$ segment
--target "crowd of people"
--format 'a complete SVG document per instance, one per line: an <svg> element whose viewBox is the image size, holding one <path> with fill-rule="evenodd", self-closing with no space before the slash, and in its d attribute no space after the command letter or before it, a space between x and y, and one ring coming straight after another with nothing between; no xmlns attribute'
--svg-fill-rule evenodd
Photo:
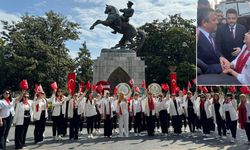
<svg viewBox="0 0 250 150"><path fill-rule="evenodd" d="M231 131L232 138L228 138L231 142L235 142L238 122L240 128L245 129L248 139L248 143L250 143L250 111L249 94L240 94L239 100L235 100L235 94L231 93L224 94L219 86L219 93L211 92L202 92L198 93L197 87L193 94L189 89L186 93L181 91L170 93L169 91L164 94L160 92L157 96L146 89L144 95L135 91L131 97L127 97L123 92L115 93L111 96L110 91L106 90L99 93L87 90L65 96L61 89L54 89L51 98L46 98L45 94L40 84L33 100L30 100L29 93L23 90L17 98L12 98L10 90L4 90L0 102L0 148L6 149L6 142L12 122L15 127L15 145L16 149L22 149L25 145L26 136L30 122L34 122L34 144L43 142L45 128L48 115L48 103L52 103L52 119L53 123L52 130L52 134L55 140L62 140L62 137L67 135L68 121L69 123L69 140L77 140L79 136L79 132L82 133L84 120L86 119L86 123L88 138L93 138L94 129L96 134L101 134L100 129L101 120L104 124L104 130L103 135L108 138L112 138L116 130L117 123L119 126L119 133L118 137L129 137L131 128L134 127L134 136L142 136L142 131L146 130L149 137L155 135L155 128L161 128L162 137L169 135L169 129L172 125L174 135L179 135L183 132L182 128L188 126L190 132L190 136L193 136L197 130L201 130L206 138L217 126L218 138L227 139L226 134L227 129Z"/></svg>
<svg viewBox="0 0 250 150"><path fill-rule="evenodd" d="M221 10L215 10L211 9L208 0L199 0L198 4L197 17L197 26L198 24L197 33L197 60L198 74L219 74L223 73L232 76L231 80L225 81L227 83L223 83L223 85L227 85L235 80L239 82L239 84L250 85L250 72L249 68L250 62L250 31L247 31L245 27L237 22L238 18L238 14L235 9L231 8L226 11L225 18Z"/></svg>

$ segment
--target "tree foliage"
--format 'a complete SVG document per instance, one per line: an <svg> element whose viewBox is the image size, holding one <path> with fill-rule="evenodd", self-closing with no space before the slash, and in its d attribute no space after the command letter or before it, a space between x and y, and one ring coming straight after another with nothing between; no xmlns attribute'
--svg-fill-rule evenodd
<svg viewBox="0 0 250 150"><path fill-rule="evenodd" d="M196 57L195 48L195 31L194 20L190 20L184 19L178 14L174 15L168 17L170 18L164 20L160 22L157 20L151 23L147 23L141 27L146 33L147 37L144 45L140 51L138 52L138 56L141 56L145 61L147 67L146 70L146 79L149 84L153 82L160 83L169 82L169 74L170 72L168 68L170 66L177 66L177 82L180 87L186 86L188 80L192 80L195 76L196 71L195 70Z"/></svg>
<svg viewBox="0 0 250 150"><path fill-rule="evenodd" d="M73 60L69 57L69 49L65 47L65 42L69 40L75 40L79 38L78 33L79 25L75 23L69 21L64 17L52 11L46 13L44 17L30 15L26 14L21 17L21 21L15 22L10 23L6 21L2 21L4 30L2 33L2 37L5 42L5 46L2 47L0 62L0 76L5 78L1 78L0 85L2 89L9 86L14 90L18 88L17 84L23 79L28 79L29 84L33 87L34 83L40 82L44 85L49 88L49 84L56 80L59 86L65 86L65 82L67 78L67 73L74 70L74 64ZM45 88L46 91L50 90ZM4 57L7 55L8 57Z"/></svg>
<svg viewBox="0 0 250 150"><path fill-rule="evenodd" d="M86 43L85 41L82 45L82 48L79 49L78 56L79 57L75 58L76 71L77 75L77 80L80 81L92 81L93 77L93 62L90 57L91 55L90 56L90 52L87 48Z"/></svg>

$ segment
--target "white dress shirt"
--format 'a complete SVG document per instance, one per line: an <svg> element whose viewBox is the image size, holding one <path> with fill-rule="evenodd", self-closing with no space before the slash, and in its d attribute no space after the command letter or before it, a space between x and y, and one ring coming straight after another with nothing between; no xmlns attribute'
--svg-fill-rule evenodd
<svg viewBox="0 0 250 150"><path fill-rule="evenodd" d="M93 99L91 104L90 100L89 100L85 103L84 114L86 117L90 117L96 115L97 114L94 100Z"/></svg>
<svg viewBox="0 0 250 150"><path fill-rule="evenodd" d="M13 100L12 103L11 101L9 105L6 101L7 100L2 99L1 101L0 99L0 115L2 118L6 118L9 117L13 108L13 102L14 104Z"/></svg>

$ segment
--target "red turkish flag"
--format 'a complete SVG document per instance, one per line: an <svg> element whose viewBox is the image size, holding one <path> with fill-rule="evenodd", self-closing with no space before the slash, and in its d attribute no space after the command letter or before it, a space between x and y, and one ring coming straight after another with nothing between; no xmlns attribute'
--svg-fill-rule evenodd
<svg viewBox="0 0 250 150"><path fill-rule="evenodd" d="M72 92L71 93L71 95L74 95L76 83L76 73L68 73L68 91Z"/></svg>
<svg viewBox="0 0 250 150"><path fill-rule="evenodd" d="M208 93L208 90L206 86L204 86L203 89L204 92L207 93Z"/></svg>
<svg viewBox="0 0 250 150"><path fill-rule="evenodd" d="M37 84L35 84L35 88L34 89L35 93L38 93L38 89L39 85Z"/></svg>
<svg viewBox="0 0 250 150"><path fill-rule="evenodd" d="M199 90L202 91L203 91L203 87L201 86L199 86Z"/></svg>
<svg viewBox="0 0 250 150"><path fill-rule="evenodd" d="M133 87L134 84L134 80L132 79L130 79L129 82Z"/></svg>
<svg viewBox="0 0 250 150"><path fill-rule="evenodd" d="M103 88L102 84L99 84L96 89L96 90L98 93L102 93L103 89Z"/></svg>
<svg viewBox="0 0 250 150"><path fill-rule="evenodd" d="M54 83L50 83L52 84L50 85L53 91L55 91L58 87L57 88L57 83L56 82L52 82Z"/></svg>
<svg viewBox="0 0 250 150"><path fill-rule="evenodd" d="M171 92L174 93L176 93L177 80L177 76L175 72L173 72L171 73L170 74L171 88Z"/></svg>
<svg viewBox="0 0 250 150"><path fill-rule="evenodd" d="M229 89L230 92L235 93L236 91L236 90L235 86L230 86Z"/></svg>
<svg viewBox="0 0 250 150"><path fill-rule="evenodd" d="M177 93L180 92L180 88L177 86L175 90Z"/></svg>
<svg viewBox="0 0 250 150"><path fill-rule="evenodd" d="M115 96L118 92L118 88L119 87L115 86L114 90L114 94Z"/></svg>
<svg viewBox="0 0 250 150"><path fill-rule="evenodd" d="M249 87L245 86L242 86L240 89L240 91L244 94L250 94L250 90Z"/></svg>
<svg viewBox="0 0 250 150"><path fill-rule="evenodd" d="M192 87L190 81L188 81L188 87L191 88Z"/></svg>
<svg viewBox="0 0 250 150"><path fill-rule="evenodd" d="M40 83L39 85L37 84L35 84L35 89L34 89L37 94L42 93L44 93L43 89Z"/></svg>
<svg viewBox="0 0 250 150"><path fill-rule="evenodd" d="M146 88L146 84L144 79L142 82L142 86L141 84L142 88Z"/></svg>
<svg viewBox="0 0 250 150"><path fill-rule="evenodd" d="M162 83L161 86L164 91L168 91L169 89L169 87L167 83L163 84L165 83Z"/></svg>
<svg viewBox="0 0 250 150"><path fill-rule="evenodd" d="M86 85L86 89L89 89L87 90L91 89L91 84L89 80Z"/></svg>
<svg viewBox="0 0 250 150"><path fill-rule="evenodd" d="M139 87L137 86L134 87L134 92L135 92L139 93L140 91Z"/></svg>
<svg viewBox="0 0 250 150"><path fill-rule="evenodd" d="M19 85L22 90L27 90L29 88L27 80L22 80Z"/></svg>
<svg viewBox="0 0 250 150"><path fill-rule="evenodd" d="M96 89L96 85L93 84L91 90L93 93Z"/></svg>
<svg viewBox="0 0 250 150"><path fill-rule="evenodd" d="M83 91L84 83L85 82L80 82L79 87L79 92L82 92Z"/></svg>
<svg viewBox="0 0 250 150"><path fill-rule="evenodd" d="M182 94L185 95L187 94L187 91L184 87L183 90Z"/></svg>

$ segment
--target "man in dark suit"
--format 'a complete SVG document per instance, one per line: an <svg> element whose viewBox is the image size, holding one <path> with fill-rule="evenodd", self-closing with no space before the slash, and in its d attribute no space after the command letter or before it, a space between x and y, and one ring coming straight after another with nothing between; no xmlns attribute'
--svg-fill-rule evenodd
<svg viewBox="0 0 250 150"><path fill-rule="evenodd" d="M228 62L221 54L217 49L215 42L211 34L215 32L217 28L217 23L218 23L217 19L216 14L213 9L209 8L202 8L198 9L197 14L198 32L199 34L197 42L197 56L198 64L197 62L198 68L199 66L203 73L208 74L218 74L222 72L222 67L224 66L225 62ZM205 67L203 69L203 66L207 66ZM202 64L204 65L199 65Z"/></svg>
<svg viewBox="0 0 250 150"><path fill-rule="evenodd" d="M218 22L217 27L217 29L220 28L221 25L224 25L223 21L222 23L223 17L224 19L223 12L221 10L217 9L215 11L217 18Z"/></svg>
<svg viewBox="0 0 250 150"><path fill-rule="evenodd" d="M246 30L244 26L239 24L237 24L237 13L235 9L228 9L226 13L226 18L227 24L226 24L219 26L218 27L216 34L216 44L218 49L227 60L231 62L231 61L235 59L240 52L243 45L244 36L246 32Z"/></svg>

